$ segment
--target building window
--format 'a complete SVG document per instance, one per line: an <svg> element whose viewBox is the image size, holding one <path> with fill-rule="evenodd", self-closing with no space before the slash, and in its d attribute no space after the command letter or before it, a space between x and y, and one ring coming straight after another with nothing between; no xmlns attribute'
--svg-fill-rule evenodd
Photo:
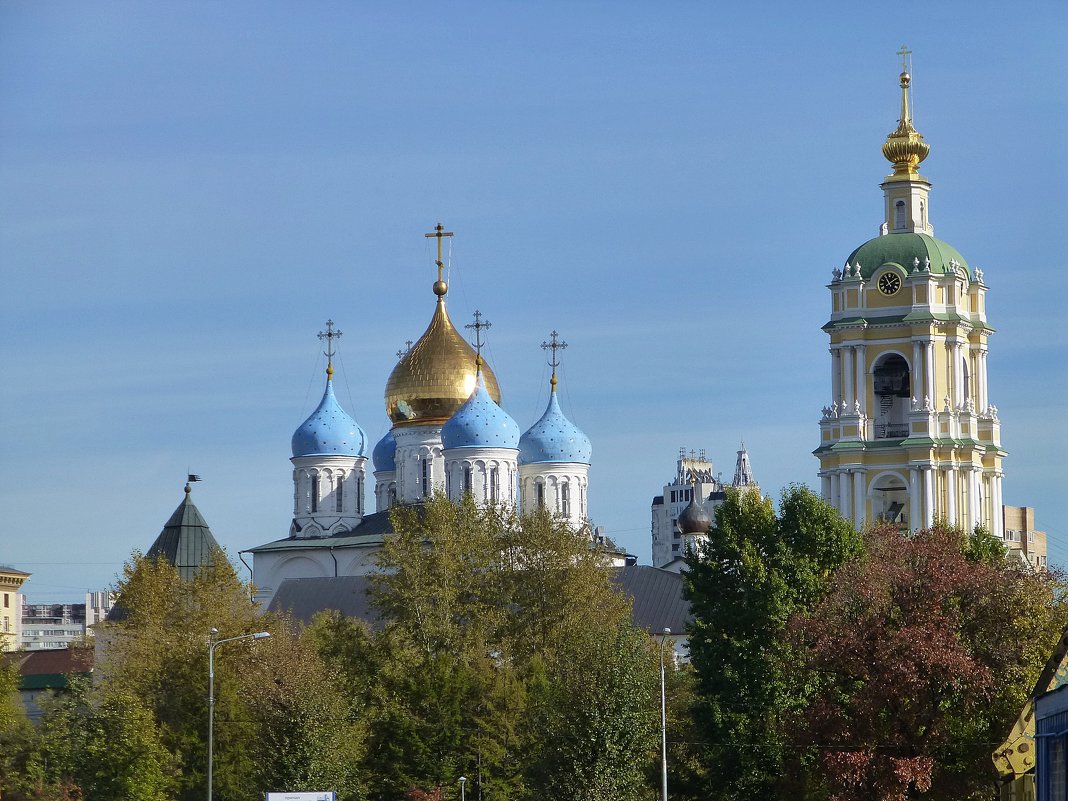
<svg viewBox="0 0 1068 801"><path fill-rule="evenodd" d="M466 464L463 469L463 489L464 493L472 493L472 467Z"/></svg>
<svg viewBox="0 0 1068 801"><path fill-rule="evenodd" d="M561 509L561 513L566 517L570 517L571 512L570 501L570 488L569 483L564 482L560 487Z"/></svg>
<svg viewBox="0 0 1068 801"><path fill-rule="evenodd" d="M1027 539L1029 543L1033 543L1034 541L1034 531L1030 529L1027 533Z"/></svg>
<svg viewBox="0 0 1068 801"><path fill-rule="evenodd" d="M429 461L426 457L421 460L421 484L422 494L425 499L429 494Z"/></svg>
<svg viewBox="0 0 1068 801"><path fill-rule="evenodd" d="M535 503L537 509L545 509L545 488L543 483L537 482L535 485Z"/></svg>
<svg viewBox="0 0 1068 801"><path fill-rule="evenodd" d="M894 228L899 229L904 228L906 224L905 219L906 205L904 200L898 200L895 204L895 215Z"/></svg>
<svg viewBox="0 0 1068 801"><path fill-rule="evenodd" d="M342 513L343 509L343 478L339 477L336 482L336 486L335 511L338 513Z"/></svg>
<svg viewBox="0 0 1068 801"><path fill-rule="evenodd" d="M5 609L10 607L10 597L9 593L4 593L4 605Z"/></svg>
<svg viewBox="0 0 1068 801"><path fill-rule="evenodd" d="M395 486L391 486L388 490L388 495L387 499L388 507L391 508L396 505L397 501L397 492Z"/></svg>
<svg viewBox="0 0 1068 801"><path fill-rule="evenodd" d="M319 484L319 477L314 475L311 479L311 488L310 511L315 514L318 510Z"/></svg>
<svg viewBox="0 0 1068 801"><path fill-rule="evenodd" d="M495 466L490 469L489 477L490 485L490 499L494 502L499 501L500 492L499 491L499 468Z"/></svg>
<svg viewBox="0 0 1068 801"><path fill-rule="evenodd" d="M363 510L363 482L361 474L356 474L356 510L357 514L362 514Z"/></svg>

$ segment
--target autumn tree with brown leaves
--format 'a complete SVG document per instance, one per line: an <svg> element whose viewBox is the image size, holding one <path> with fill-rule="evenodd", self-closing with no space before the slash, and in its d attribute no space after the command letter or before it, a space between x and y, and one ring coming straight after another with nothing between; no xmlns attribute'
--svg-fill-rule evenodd
<svg viewBox="0 0 1068 801"><path fill-rule="evenodd" d="M889 526L878 526L865 532L866 554L846 564L836 574L829 592L820 602L791 621L790 633L802 665L796 683L808 688L807 705L791 724L793 741L811 754L832 801L904 801L922 796L957 800L990 796L994 776L989 753L1010 728L1030 688L1068 619L1057 575L1036 572L989 546L989 535L940 526L906 535Z"/></svg>

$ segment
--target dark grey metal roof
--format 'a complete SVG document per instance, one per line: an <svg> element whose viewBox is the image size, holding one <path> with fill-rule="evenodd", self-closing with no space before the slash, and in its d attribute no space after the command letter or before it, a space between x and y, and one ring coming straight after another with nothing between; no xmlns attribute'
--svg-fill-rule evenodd
<svg viewBox="0 0 1068 801"><path fill-rule="evenodd" d="M146 557L153 559L162 557L177 568L182 578L187 580L192 579L197 569L202 566L213 562L216 554L220 549L205 520L191 499L190 488L186 485L185 498L166 523L163 529L147 552Z"/></svg>
<svg viewBox="0 0 1068 801"><path fill-rule="evenodd" d="M393 533L389 509L366 515L356 527L327 537L307 538L288 537L245 550L241 553L255 553L295 549L356 547L381 544L385 535ZM415 504L418 514L424 508L422 504Z"/></svg>
<svg viewBox="0 0 1068 801"><path fill-rule="evenodd" d="M336 610L347 616L356 617L376 627L381 620L371 603L368 591L371 585L371 576L319 577L286 579L280 585L269 606L270 612L287 612L296 620L307 624L319 611ZM683 581L679 574L653 567L634 565L613 570L612 579L633 602L633 624L657 634L667 627L675 634L684 634L691 619L689 605L682 596Z"/></svg>
<svg viewBox="0 0 1068 801"><path fill-rule="evenodd" d="M371 602L369 591L371 584L371 576L357 576L293 578L282 581L269 606L271 612L287 612L297 621L308 624L319 611L336 610L346 616L357 618L376 626L381 621Z"/></svg>
<svg viewBox="0 0 1068 801"><path fill-rule="evenodd" d="M614 570L613 579L631 599L633 604L632 618L635 625L655 633L660 633L665 628L670 628L673 634L685 634L692 619L689 603L683 598L683 580L680 574L654 567L642 565L632 565Z"/></svg>

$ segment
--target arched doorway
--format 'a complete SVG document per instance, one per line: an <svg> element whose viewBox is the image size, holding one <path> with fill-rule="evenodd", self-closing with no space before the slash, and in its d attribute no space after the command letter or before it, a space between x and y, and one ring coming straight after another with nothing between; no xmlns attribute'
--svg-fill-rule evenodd
<svg viewBox="0 0 1068 801"><path fill-rule="evenodd" d="M911 394L911 385L909 365L901 355L893 353L882 356L875 364L873 370L873 390L875 405L874 435L876 439L901 439L910 435L907 416Z"/></svg>

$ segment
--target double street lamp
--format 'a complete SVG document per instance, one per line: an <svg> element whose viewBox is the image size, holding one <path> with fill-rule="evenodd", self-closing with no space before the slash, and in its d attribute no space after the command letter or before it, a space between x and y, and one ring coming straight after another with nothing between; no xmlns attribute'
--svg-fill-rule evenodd
<svg viewBox="0 0 1068 801"><path fill-rule="evenodd" d="M266 631L220 639L216 639L219 632L217 628L211 628L209 635L208 649L209 663L209 693L208 697L209 709L208 739L207 776L207 801L212 801L213 785L213 731L215 698L214 697L214 656L215 650L219 645L240 640L251 639L261 639L270 637L270 633Z"/></svg>

